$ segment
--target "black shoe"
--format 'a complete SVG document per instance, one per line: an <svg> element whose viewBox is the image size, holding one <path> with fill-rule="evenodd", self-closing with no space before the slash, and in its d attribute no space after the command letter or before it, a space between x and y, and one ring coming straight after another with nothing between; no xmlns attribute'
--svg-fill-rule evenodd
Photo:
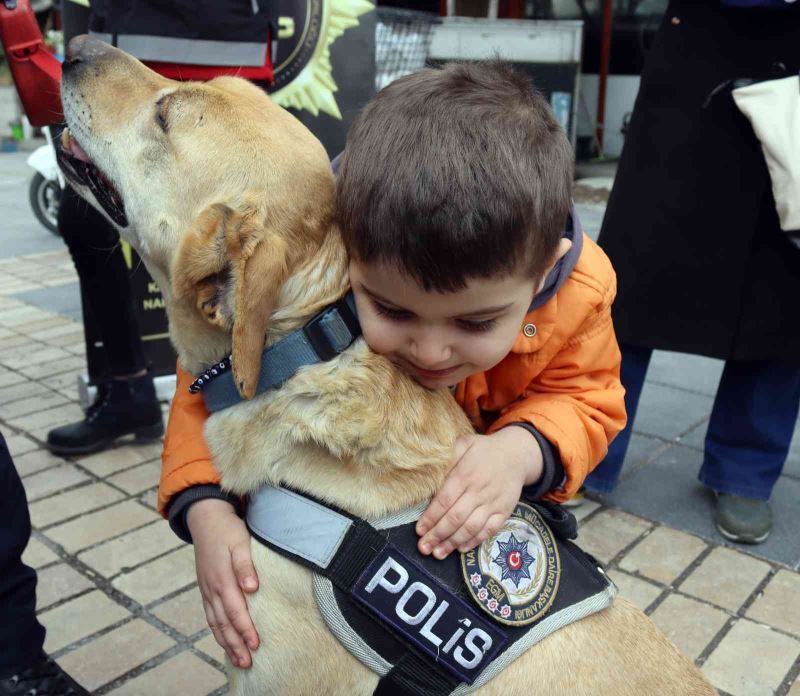
<svg viewBox="0 0 800 696"><path fill-rule="evenodd" d="M140 377L108 380L98 386L98 398L88 410L84 420L57 428L48 433L47 448L55 454L73 455L97 452L111 445L116 439L128 435L134 435L138 441L147 441L160 438L164 431L161 409L156 397L152 379L148 374Z"/></svg>
<svg viewBox="0 0 800 696"><path fill-rule="evenodd" d="M0 696L90 696L90 692L86 690L75 681L56 663L42 653L40 660L35 664L8 677L0 678Z"/></svg>

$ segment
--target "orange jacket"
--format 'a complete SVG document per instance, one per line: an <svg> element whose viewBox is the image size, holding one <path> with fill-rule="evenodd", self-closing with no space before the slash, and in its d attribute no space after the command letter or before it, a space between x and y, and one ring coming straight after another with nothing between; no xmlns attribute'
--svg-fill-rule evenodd
<svg viewBox="0 0 800 696"><path fill-rule="evenodd" d="M542 306L527 314L525 324L537 327L531 338L522 330L508 355L493 369L472 376L457 386L455 397L479 432L492 432L511 423L526 422L532 424L558 451L566 476L563 486L546 496L560 502L574 495L589 473L605 456L609 443L625 425L624 392L619 376L621 356L612 325L610 307L616 292L616 278L608 258L592 240L584 238L582 251L572 272L554 296ZM178 366L176 393L172 403L164 446L158 506L163 515L172 497L193 485L219 483L219 476L214 468L203 435L203 426L208 414L202 396L187 391L194 378Z"/></svg>

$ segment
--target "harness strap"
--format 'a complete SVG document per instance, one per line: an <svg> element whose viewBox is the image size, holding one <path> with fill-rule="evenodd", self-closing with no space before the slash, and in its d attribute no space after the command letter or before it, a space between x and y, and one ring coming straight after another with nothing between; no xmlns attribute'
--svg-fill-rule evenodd
<svg viewBox="0 0 800 696"><path fill-rule="evenodd" d="M364 520L327 506L296 492L283 488L264 486L250 498L245 521L252 534L262 543L331 580L338 589L347 592L375 557L387 544L385 536Z"/></svg>
<svg viewBox="0 0 800 696"><path fill-rule="evenodd" d="M398 696L398 694L407 694L417 696L449 696L458 685L448 674L433 667L419 657L416 653L408 652L400 659L386 675L382 677L372 696Z"/></svg>
<svg viewBox="0 0 800 696"><path fill-rule="evenodd" d="M349 593L355 583L375 558L388 544L386 537L366 521L320 503L306 496L284 488L264 486L250 498L245 520L251 533L261 543L330 580L335 587L345 593ZM409 646L409 651L382 677L373 696L448 696L460 684L455 678L431 665ZM381 622L366 614L376 624L382 626Z"/></svg>

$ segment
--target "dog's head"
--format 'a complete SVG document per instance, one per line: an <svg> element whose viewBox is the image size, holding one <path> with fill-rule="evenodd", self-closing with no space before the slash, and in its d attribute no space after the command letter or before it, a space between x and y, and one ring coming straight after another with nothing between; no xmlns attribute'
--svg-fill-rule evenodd
<svg viewBox="0 0 800 696"><path fill-rule="evenodd" d="M205 83L177 82L161 77L125 53L87 36L70 41L62 79L62 100L68 127L60 141L59 162L72 186L110 219L138 252L163 291L170 317L171 335L185 366L195 372L232 350L235 379L243 396L252 397L257 381L267 322L283 282L298 263L318 247L331 224L333 181L325 149L299 121L271 101L262 90L242 79L224 76Z"/></svg>

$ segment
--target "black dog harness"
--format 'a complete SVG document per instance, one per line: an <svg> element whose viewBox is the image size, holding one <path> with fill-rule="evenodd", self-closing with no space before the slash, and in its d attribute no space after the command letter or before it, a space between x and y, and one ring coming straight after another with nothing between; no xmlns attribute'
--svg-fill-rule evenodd
<svg viewBox="0 0 800 696"><path fill-rule="evenodd" d="M440 696L469 693L489 681L520 655L554 631L611 605L617 590L597 561L570 541L578 531L574 517L559 506L548 502L520 502L502 531L473 551L441 561L418 554L415 524L425 505L371 523L292 490L267 486L250 498L246 521L253 537L273 550L312 569L315 599L329 629L356 658L381 677L375 696Z"/></svg>

